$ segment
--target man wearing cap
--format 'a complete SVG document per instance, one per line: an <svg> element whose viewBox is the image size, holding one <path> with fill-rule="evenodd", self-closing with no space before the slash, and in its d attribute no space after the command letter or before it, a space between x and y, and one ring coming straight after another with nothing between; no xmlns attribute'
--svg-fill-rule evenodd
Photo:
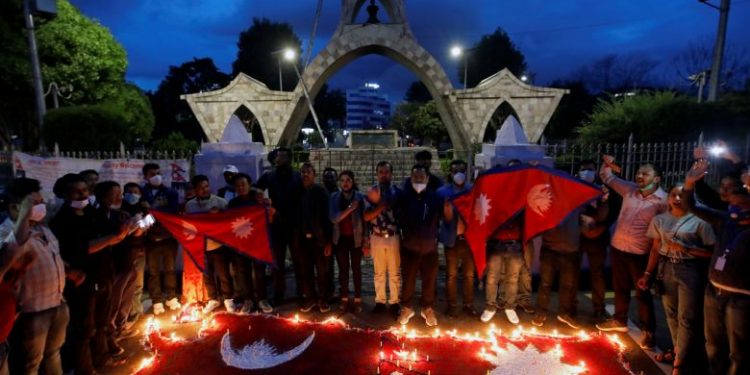
<svg viewBox="0 0 750 375"><path fill-rule="evenodd" d="M229 164L224 167L223 172L223 176L226 182L226 186L219 189L217 195L222 198L224 198L227 202L234 198L236 195L234 188L233 181L234 178L239 172L238 168L235 165Z"/></svg>

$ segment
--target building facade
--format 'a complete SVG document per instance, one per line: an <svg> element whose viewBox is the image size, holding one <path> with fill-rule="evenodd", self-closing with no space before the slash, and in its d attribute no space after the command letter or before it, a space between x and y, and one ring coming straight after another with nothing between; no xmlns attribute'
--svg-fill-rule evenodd
<svg viewBox="0 0 750 375"><path fill-rule="evenodd" d="M361 88L346 90L346 128L350 130L359 130L382 129L387 127L389 123L391 114L391 105L387 95L382 94L379 90L380 86L376 83L370 82L366 82Z"/></svg>

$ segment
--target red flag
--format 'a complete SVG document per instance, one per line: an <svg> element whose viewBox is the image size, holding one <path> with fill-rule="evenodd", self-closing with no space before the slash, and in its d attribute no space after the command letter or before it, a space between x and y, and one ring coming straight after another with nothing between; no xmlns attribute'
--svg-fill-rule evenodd
<svg viewBox="0 0 750 375"><path fill-rule="evenodd" d="M471 190L453 199L453 203L466 224L465 236L472 251L478 275L482 275L486 265L486 242L490 235L500 226L506 222L523 208L525 203L524 196L526 184L525 178L523 178L524 170L515 167L500 169L495 172L487 172L479 177Z"/></svg>
<svg viewBox="0 0 750 375"><path fill-rule="evenodd" d="M587 183L561 172L544 167L537 167L528 171L528 192L526 198L526 204L524 226L524 239L527 241L545 231L557 226L574 210L601 195L601 189L592 184Z"/></svg>
<svg viewBox="0 0 750 375"><path fill-rule="evenodd" d="M179 216L156 211L152 212L155 218L161 222L183 246L193 260L200 269L204 269L204 258L205 240L208 238L232 248L240 253L261 261L269 263L273 261L268 232L266 208L258 205L232 209L218 213L208 213Z"/></svg>
<svg viewBox="0 0 750 375"><path fill-rule="evenodd" d="M557 226L571 211L599 195L601 191L593 185L588 184L549 168L541 166L517 166L513 167L492 169L478 178L471 190L454 198L453 202L466 224L465 236L472 251L478 274L482 275L486 266L486 242L492 233L522 210L525 210L524 240L527 241L543 231Z"/></svg>

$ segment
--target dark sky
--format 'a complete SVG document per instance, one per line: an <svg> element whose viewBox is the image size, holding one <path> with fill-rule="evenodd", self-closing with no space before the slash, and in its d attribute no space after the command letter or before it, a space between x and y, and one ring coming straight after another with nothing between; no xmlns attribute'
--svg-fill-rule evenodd
<svg viewBox="0 0 750 375"><path fill-rule="evenodd" d="M456 64L449 56L449 46L458 43L469 46L499 26L506 30L525 56L530 70L536 74L537 82L543 84L568 77L577 68L609 53L643 55L660 62L660 69L667 70L673 55L691 43L702 42L712 45L716 32L719 12L695 0L514 0L407 0L407 15L418 41L438 59L458 88ZM222 71L231 72L239 32L247 28L255 16L290 23L305 46L310 35L316 0L70 0L86 14L109 28L128 53L129 63L127 78L146 90L154 90L166 74L170 65L178 65L195 57L211 57ZM367 56L348 65L331 78L330 85L343 89L356 87L366 79L377 81L393 100L400 100L409 84L417 77L401 65L381 56ZM734 0L731 7L728 32L728 48L743 49L750 47L750 0ZM325 47L338 22L341 0L326 0L315 44L314 53Z"/></svg>

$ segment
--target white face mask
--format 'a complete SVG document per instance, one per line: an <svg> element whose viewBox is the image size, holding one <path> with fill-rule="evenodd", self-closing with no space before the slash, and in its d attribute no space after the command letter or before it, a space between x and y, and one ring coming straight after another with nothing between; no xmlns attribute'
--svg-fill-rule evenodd
<svg viewBox="0 0 750 375"><path fill-rule="evenodd" d="M412 186L417 193L421 193L423 191L427 188L427 184L425 183L412 183Z"/></svg>
<svg viewBox="0 0 750 375"><path fill-rule="evenodd" d="M584 181L591 183L593 183L595 179L595 172L592 170L580 170L578 174L579 178Z"/></svg>
<svg viewBox="0 0 750 375"><path fill-rule="evenodd" d="M157 174L153 176L148 179L149 184L155 187L157 187L161 185L163 180L162 177L162 176Z"/></svg>
<svg viewBox="0 0 750 375"><path fill-rule="evenodd" d="M457 185L463 185L466 181L466 174L462 172L458 172L453 175L453 182Z"/></svg>
<svg viewBox="0 0 750 375"><path fill-rule="evenodd" d="M112 210L119 210L121 208L121 204L116 204L118 205L113 204L108 207Z"/></svg>
<svg viewBox="0 0 750 375"><path fill-rule="evenodd" d="M78 201L72 201L70 202L70 206L75 209L82 209L89 205L89 200L87 199L84 200Z"/></svg>
<svg viewBox="0 0 750 375"><path fill-rule="evenodd" d="M44 218L46 215L46 205L43 203L39 203L41 204L34 205L31 210L29 218L32 221L37 222L41 222Z"/></svg>

